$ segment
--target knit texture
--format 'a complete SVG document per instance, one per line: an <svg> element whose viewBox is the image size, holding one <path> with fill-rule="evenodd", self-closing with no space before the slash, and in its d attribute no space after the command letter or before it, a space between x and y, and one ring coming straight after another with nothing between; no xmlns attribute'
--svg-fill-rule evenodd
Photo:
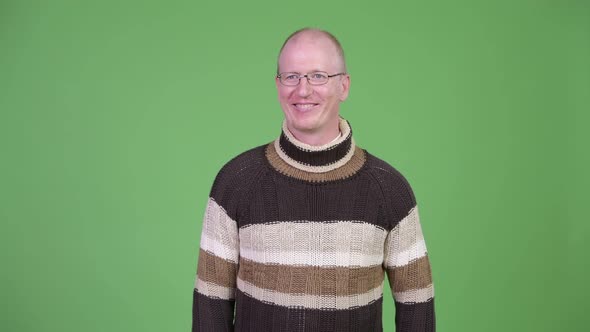
<svg viewBox="0 0 590 332"><path fill-rule="evenodd" d="M334 142L318 147L304 144L291 135L284 124L282 133L276 141L245 152L228 162L217 175L210 194L203 224L193 302L193 332L258 331L382 331L382 288L387 275L396 306L396 331L435 331L434 292L429 261L414 194L406 179L393 167L356 146L349 123L341 118L340 127L342 136Z"/></svg>

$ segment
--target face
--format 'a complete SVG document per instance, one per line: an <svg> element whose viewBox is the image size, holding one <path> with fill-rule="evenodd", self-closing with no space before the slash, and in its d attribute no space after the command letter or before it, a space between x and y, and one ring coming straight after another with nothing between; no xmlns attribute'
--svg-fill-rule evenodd
<svg viewBox="0 0 590 332"><path fill-rule="evenodd" d="M299 139L312 136L320 140L331 140L338 134L339 114L339 104L347 98L350 84L350 79L348 75L338 75L330 78L326 85L310 85L306 78L302 78L298 86L283 86L277 77L276 82L279 102L284 113L287 125L290 131ZM315 71L324 71L330 75L343 72L343 68L336 48L329 39L323 36L310 37L306 36L300 36L292 39L286 44L279 58L279 72L295 72L303 75Z"/></svg>

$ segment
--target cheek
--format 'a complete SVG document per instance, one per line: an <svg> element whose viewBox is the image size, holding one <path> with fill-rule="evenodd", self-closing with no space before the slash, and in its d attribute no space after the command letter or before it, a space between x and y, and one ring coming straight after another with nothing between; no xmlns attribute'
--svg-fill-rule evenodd
<svg viewBox="0 0 590 332"><path fill-rule="evenodd" d="M286 101L288 100L290 96L290 92L285 89L279 89L278 92L278 96L280 101Z"/></svg>
<svg viewBox="0 0 590 332"><path fill-rule="evenodd" d="M338 99L338 94L334 91L325 91L321 94L321 98L326 102L329 103L333 103L337 101Z"/></svg>

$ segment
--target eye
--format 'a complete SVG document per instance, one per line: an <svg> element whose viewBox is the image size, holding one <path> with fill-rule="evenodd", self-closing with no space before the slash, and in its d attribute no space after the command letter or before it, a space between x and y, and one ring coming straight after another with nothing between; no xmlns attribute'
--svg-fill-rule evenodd
<svg viewBox="0 0 590 332"><path fill-rule="evenodd" d="M324 73L321 72L311 73L311 79L316 80L323 80L327 78L327 75Z"/></svg>
<svg viewBox="0 0 590 332"><path fill-rule="evenodd" d="M295 73L288 73L283 76L285 80L295 80L299 79L299 75Z"/></svg>

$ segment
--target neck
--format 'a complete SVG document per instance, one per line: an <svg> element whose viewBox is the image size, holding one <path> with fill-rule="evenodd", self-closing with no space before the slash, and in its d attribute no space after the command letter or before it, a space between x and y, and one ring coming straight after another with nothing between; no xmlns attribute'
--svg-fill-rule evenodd
<svg viewBox="0 0 590 332"><path fill-rule="evenodd" d="M280 173L289 177L314 183L322 183L345 179L357 173L365 164L366 156L364 151L355 145L349 123L345 119L340 119L339 127L341 135L333 141L320 146L313 146L300 141L287 129L286 121L283 122L283 129L280 137L268 145L265 151L266 157L271 166Z"/></svg>
<svg viewBox="0 0 590 332"><path fill-rule="evenodd" d="M325 172L339 167L348 161L354 152L354 143L352 139L352 132L348 123L346 120L339 118L339 125L338 130L333 136L329 136L326 140L326 144L318 145L312 145L302 141L295 137L287 127L286 121L283 122L283 129L282 134L279 139L275 141L275 146L278 154L289 164L294 167L311 172ZM342 132L341 136L334 139L339 133Z"/></svg>
<svg viewBox="0 0 590 332"><path fill-rule="evenodd" d="M338 121L333 124L329 126L328 130L324 130L320 133L300 131L289 127L286 128L291 134L294 137L299 141L312 146L321 146L332 142L337 139L341 132L340 127L340 118L338 118Z"/></svg>

